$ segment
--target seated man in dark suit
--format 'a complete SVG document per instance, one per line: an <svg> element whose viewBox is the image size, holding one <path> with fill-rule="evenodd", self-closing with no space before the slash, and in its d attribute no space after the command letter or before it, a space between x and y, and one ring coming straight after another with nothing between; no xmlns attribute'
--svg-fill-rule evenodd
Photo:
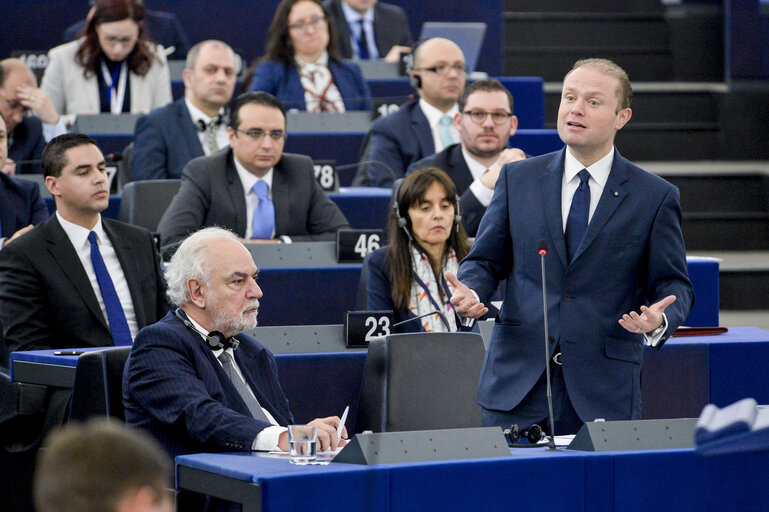
<svg viewBox="0 0 769 512"><path fill-rule="evenodd" d="M166 270L169 298L178 308L156 324L141 330L137 338L125 367L123 386L126 421L153 434L172 456L186 453L241 450L288 450L286 426L293 422L293 416L279 383L275 359L267 349L242 332L256 326L261 290L256 282L258 270L250 253L232 232L219 228L207 228L191 235L179 247ZM334 416L309 422L318 427L319 449L336 449L340 442L336 432L340 419Z"/></svg>
<svg viewBox="0 0 769 512"><path fill-rule="evenodd" d="M108 206L109 194L104 157L92 139L82 134L66 134L53 139L44 150L42 157L47 187L56 201L57 213L23 236L6 245L0 253L0 326L9 351L93 346L130 345L139 329L155 322L168 310L159 260L152 235L145 229L102 218L99 213Z"/></svg>
<svg viewBox="0 0 769 512"><path fill-rule="evenodd" d="M409 52L412 40L406 15L402 8L395 5L383 3L376 0L326 0L325 5L336 28L337 40L337 48L341 57L347 59L373 60L380 59L390 62L398 62L401 52Z"/></svg>
<svg viewBox="0 0 769 512"><path fill-rule="evenodd" d="M180 178L184 166L194 158L210 154L229 144L225 110L232 97L236 80L236 64L234 51L225 43L213 39L195 44L187 55L186 68L182 75L185 86L185 97L139 118L135 126L134 149L131 158L131 171L133 180Z"/></svg>
<svg viewBox="0 0 769 512"><path fill-rule="evenodd" d="M390 187L394 180L403 177L409 166L420 159L440 151L459 140L458 134L452 120L458 111L457 102L465 86L467 68L462 50L452 41L441 38L433 38L422 43L413 51L413 64L409 73L421 99L404 103L397 112L375 120L370 130L367 156L363 159L384 162L392 171L392 175L380 166L367 166L368 184L372 186Z"/></svg>
<svg viewBox="0 0 769 512"><path fill-rule="evenodd" d="M339 208L328 198L315 179L312 161L306 156L283 153L286 131L285 109L280 101L269 93L245 93L238 97L232 107L229 128L230 148L205 157L192 160L183 171L181 187L159 223L158 229L163 246L175 244L202 227L217 226L228 228L244 239L262 242L333 240L337 230L350 226Z"/></svg>
<svg viewBox="0 0 769 512"><path fill-rule="evenodd" d="M162 45L166 51L166 55L169 60L180 60L185 58L190 47L189 40L176 14L162 11L146 10L144 25L148 35L151 40ZM66 28L63 35L63 42L72 41L80 37L87 22L93 14L95 0L89 0L91 7L85 19L78 22Z"/></svg>
<svg viewBox="0 0 769 512"><path fill-rule="evenodd" d="M4 166L0 169L7 174L42 174L42 169L39 162L46 141L67 131L64 124L46 93L37 87L37 81L34 75L20 59L11 58L0 61L0 112L5 118L8 137L8 157ZM34 112L36 116L29 116L29 112Z"/></svg>
<svg viewBox="0 0 769 512"><path fill-rule="evenodd" d="M514 135L518 123L513 111L513 96L498 80L488 79L477 81L467 86L458 102L459 110L454 118L454 124L460 135L461 143L450 146L438 153L418 161L409 168L407 175L420 168L437 167L446 172L456 185L461 198L460 203L463 224L469 236L475 236L482 217L491 199L501 167L506 163L527 158L521 149L506 149L510 137Z"/></svg>
<svg viewBox="0 0 769 512"><path fill-rule="evenodd" d="M4 173L0 173L0 251L4 245L31 230L33 226L47 219L49 215L47 208L40 196L37 183L30 181L18 179L8 176ZM7 155L7 134L5 118L0 113L0 169L4 166Z"/></svg>

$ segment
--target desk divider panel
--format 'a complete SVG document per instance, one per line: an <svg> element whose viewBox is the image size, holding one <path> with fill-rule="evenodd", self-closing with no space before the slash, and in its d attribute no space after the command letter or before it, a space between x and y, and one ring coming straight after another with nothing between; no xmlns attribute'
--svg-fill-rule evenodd
<svg viewBox="0 0 769 512"><path fill-rule="evenodd" d="M617 451L690 448L694 445L694 432L697 419L692 418L678 419L639 420L623 421L587 422L580 429L567 448L571 450L588 451Z"/></svg>
<svg viewBox="0 0 769 512"><path fill-rule="evenodd" d="M372 113L368 111L349 111L342 113L323 113L293 112L289 111L286 116L287 128L290 139L292 132L321 132L325 133L332 132L368 132L372 121ZM290 105L286 105L287 110L291 108Z"/></svg>
<svg viewBox="0 0 769 512"><path fill-rule="evenodd" d="M349 351L361 351L365 349L347 349L343 337L343 325L297 325L295 326L276 326L258 327L246 332L274 354L305 353L342 352Z"/></svg>
<svg viewBox="0 0 769 512"><path fill-rule="evenodd" d="M118 115L104 113L102 114L79 114L75 120L72 129L73 132L92 134L113 134L120 133L133 135L135 124L141 114L122 113Z"/></svg>
<svg viewBox="0 0 769 512"><path fill-rule="evenodd" d="M249 243L245 244L252 255L257 266L261 268L273 268L294 267L307 268L316 267L337 266L336 251L336 244L332 241L324 241L322 242L296 242L289 244L259 244Z"/></svg>
<svg viewBox="0 0 769 512"><path fill-rule="evenodd" d="M388 463L415 462L460 459L504 457L511 457L510 451L501 429L497 427L481 427L475 428L378 433L367 433L357 434L340 452L332 461L353 464L366 465Z"/></svg>

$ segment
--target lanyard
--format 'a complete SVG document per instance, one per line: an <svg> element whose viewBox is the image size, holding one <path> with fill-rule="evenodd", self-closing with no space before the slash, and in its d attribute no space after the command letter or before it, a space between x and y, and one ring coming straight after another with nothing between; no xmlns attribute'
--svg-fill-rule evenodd
<svg viewBox="0 0 769 512"><path fill-rule="evenodd" d="M127 76L127 65L125 60L117 70L111 75L105 63L101 62L101 68L102 76L107 86L107 93L110 104L110 110L112 114L121 114L125 95Z"/></svg>
<svg viewBox="0 0 769 512"><path fill-rule="evenodd" d="M449 309L446 305L451 303L447 303L441 306L435 299L430 292L429 287L418 275L413 275L417 283L426 293L430 301L435 308L442 313L448 313ZM441 276L441 285L448 298L451 295L448 292L448 286L443 276ZM444 323L448 331L451 331L449 326L445 321ZM442 323L445 320L441 319Z"/></svg>

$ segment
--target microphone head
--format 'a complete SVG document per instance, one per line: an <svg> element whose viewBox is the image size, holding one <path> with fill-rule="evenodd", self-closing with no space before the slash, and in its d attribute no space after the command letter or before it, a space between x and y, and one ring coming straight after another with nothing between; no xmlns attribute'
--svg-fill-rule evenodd
<svg viewBox="0 0 769 512"><path fill-rule="evenodd" d="M540 239L537 243L537 250L538 254L547 254L548 249L548 245L546 241L544 239Z"/></svg>

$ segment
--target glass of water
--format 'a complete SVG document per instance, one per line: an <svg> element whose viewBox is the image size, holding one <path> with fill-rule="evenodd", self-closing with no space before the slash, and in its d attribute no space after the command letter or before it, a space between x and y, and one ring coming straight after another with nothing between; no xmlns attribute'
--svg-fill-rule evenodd
<svg viewBox="0 0 769 512"><path fill-rule="evenodd" d="M290 448L290 463L302 465L316 461L317 445L317 427L309 425L290 425L288 428Z"/></svg>

